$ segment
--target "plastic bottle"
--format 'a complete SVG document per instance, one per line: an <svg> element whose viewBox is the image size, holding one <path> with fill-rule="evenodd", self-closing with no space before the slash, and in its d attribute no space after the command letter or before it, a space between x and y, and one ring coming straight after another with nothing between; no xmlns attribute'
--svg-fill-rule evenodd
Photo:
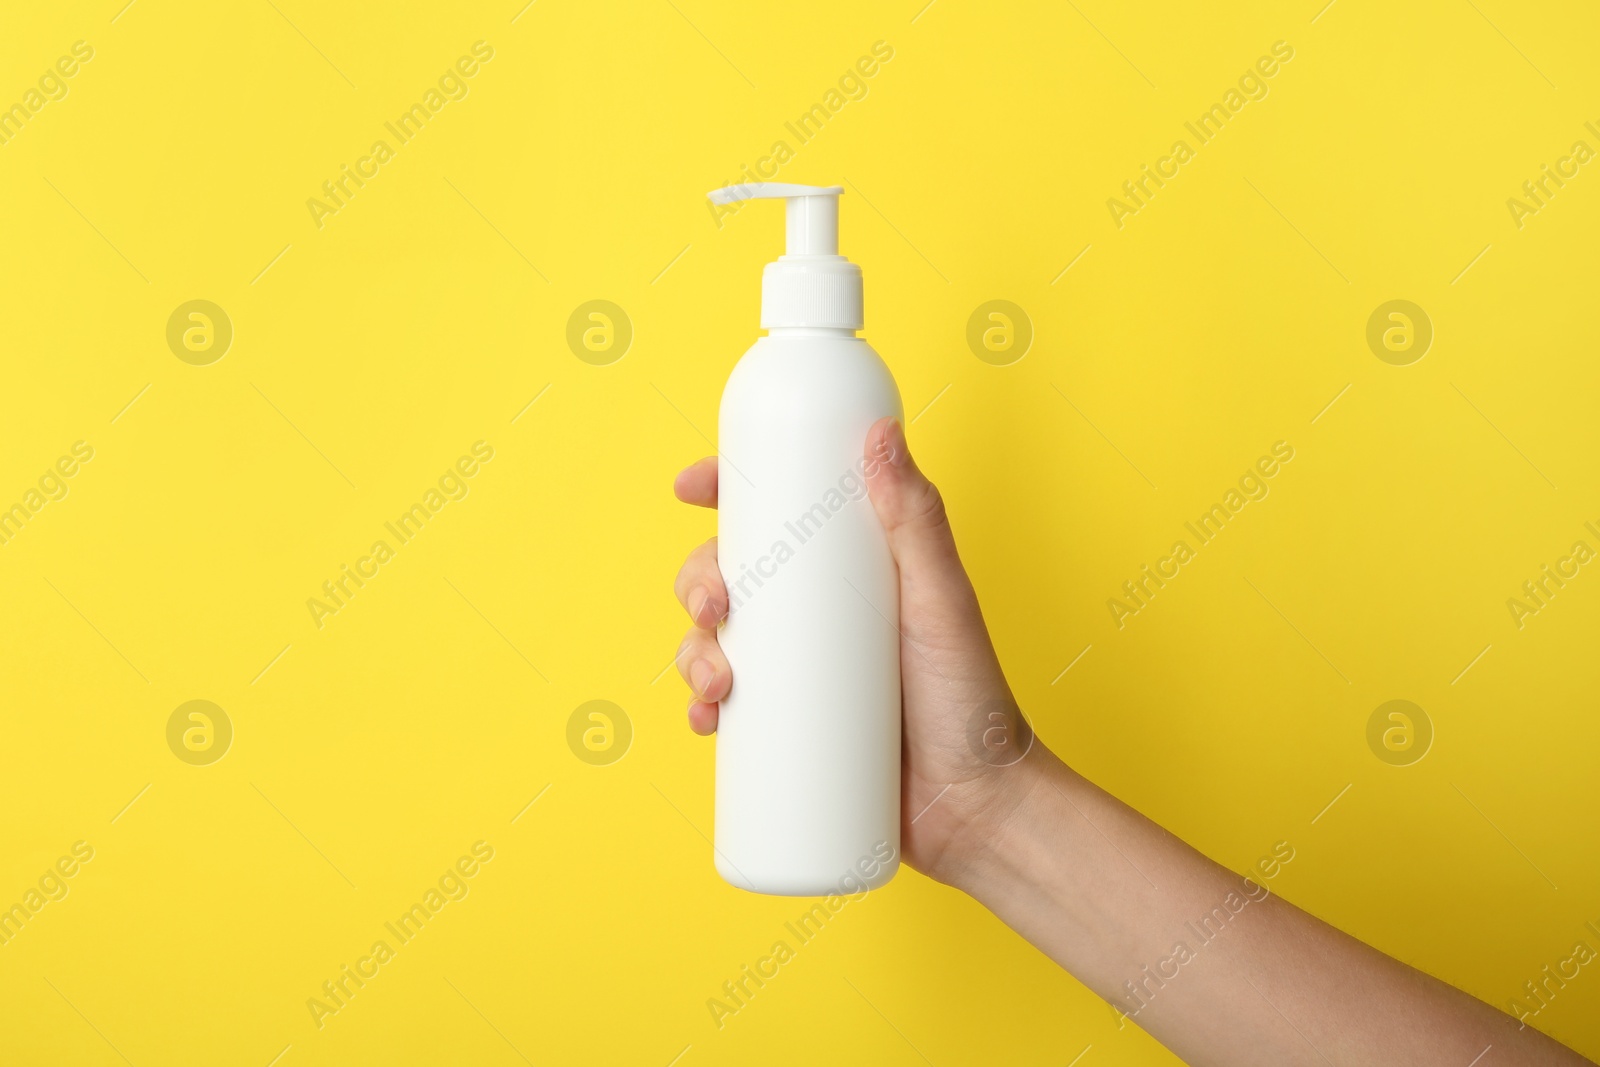
<svg viewBox="0 0 1600 1067"><path fill-rule="evenodd" d="M731 692L721 703L716 747L715 862L721 876L736 887L767 894L808 895L857 892L885 884L898 869L900 845L901 712L898 577L884 531L867 496L865 441L870 426L884 416L903 417L898 389L882 359L856 332L863 327L861 269L838 254L838 198L843 189L768 183L733 186L708 194L714 202L785 198L788 248L763 274L761 324L767 331L734 367L721 399L719 439L719 561L731 604L719 638L734 674Z"/></svg>

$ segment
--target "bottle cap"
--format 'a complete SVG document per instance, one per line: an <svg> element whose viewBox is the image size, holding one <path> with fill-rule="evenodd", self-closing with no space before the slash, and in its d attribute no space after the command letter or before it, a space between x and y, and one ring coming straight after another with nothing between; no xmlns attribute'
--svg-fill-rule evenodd
<svg viewBox="0 0 1600 1067"><path fill-rule="evenodd" d="M825 327L858 330L863 329L863 285L861 268L838 254L838 199L843 187L820 187L781 183L747 183L724 187L707 194L714 203L726 204L756 199L786 199L787 230L785 255L766 266L763 273L761 327Z"/></svg>

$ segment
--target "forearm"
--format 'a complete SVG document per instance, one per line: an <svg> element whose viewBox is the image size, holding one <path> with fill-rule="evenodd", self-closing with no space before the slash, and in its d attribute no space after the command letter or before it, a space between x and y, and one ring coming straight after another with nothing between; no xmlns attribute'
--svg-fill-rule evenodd
<svg viewBox="0 0 1600 1067"><path fill-rule="evenodd" d="M1466 1067L1493 1045L1480 1066L1583 1064L1589 1061L1494 1009L1361 943L1267 892L1263 884L1229 872L1071 770L1040 746L1021 763L995 773L1009 775L1010 800L962 856L948 877L1124 1014L1192 1065L1432 1065Z"/></svg>

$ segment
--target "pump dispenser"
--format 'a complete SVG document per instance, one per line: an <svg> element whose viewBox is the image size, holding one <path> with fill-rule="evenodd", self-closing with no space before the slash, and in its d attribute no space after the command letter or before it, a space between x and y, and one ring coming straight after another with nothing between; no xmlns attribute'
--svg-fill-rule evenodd
<svg viewBox="0 0 1600 1067"><path fill-rule="evenodd" d="M734 886L757 892L787 895L852 894L887 883L899 866L901 715L898 576L884 531L867 495L866 431L883 416L903 417L899 393L887 366L856 332L864 327L861 268L838 254L839 188L754 182L708 193L716 204L759 199L786 200L787 251L763 270L760 325L768 331L736 364L723 393L719 421L719 563L731 603L719 638L734 674L731 691L721 704L717 741L714 855L718 872Z"/></svg>
<svg viewBox="0 0 1600 1067"><path fill-rule="evenodd" d="M726 187L709 194L713 202L723 204L755 199L786 199L786 254L765 267L763 274L761 326L767 328L795 326L841 328L855 331L863 328L863 288L860 268L838 254L838 210L841 187L817 187L778 183L759 183Z"/></svg>

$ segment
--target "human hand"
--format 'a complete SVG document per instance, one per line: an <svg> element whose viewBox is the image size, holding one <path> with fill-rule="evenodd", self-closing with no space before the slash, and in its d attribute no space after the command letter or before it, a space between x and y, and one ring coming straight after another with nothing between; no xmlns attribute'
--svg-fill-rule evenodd
<svg viewBox="0 0 1600 1067"><path fill-rule="evenodd" d="M1049 758L1026 724L1004 678L972 586L960 560L940 493L912 461L899 420L887 417L872 425L864 443L868 491L899 570L903 723L902 853L911 866L942 881L955 882L1036 782L1030 770ZM717 627L728 611L729 598L718 567L715 538L692 551L676 578L675 592L694 622L675 661L695 695L687 711L691 729L704 736L716 731L719 703L737 682L717 640ZM713 509L717 503L717 460L709 456L679 473L674 488L678 499Z"/></svg>
<svg viewBox="0 0 1600 1067"><path fill-rule="evenodd" d="M1274 1064L1327 1062L1325 1047L1344 1063L1458 1066L1494 1048L1495 1062L1539 1067L1589 1063L1537 1031L1327 925L1219 865L1068 768L1032 738L1006 683L956 546L940 495L911 459L900 423L886 418L871 426L865 443L867 487L899 571L902 691L902 857L921 872L962 889L1189 1063ZM687 715L697 734L716 731L719 701L737 684L716 637L729 603L712 540L693 551L677 577L676 591L694 623L676 661L695 693ZM1195 915L1228 924L1227 949L1205 949L1205 963L1189 964L1180 983L1161 966L1197 958L1189 949L1149 967L1166 931L1193 931ZM688 503L714 508L718 500L715 458L698 462L678 475L674 492Z"/></svg>

